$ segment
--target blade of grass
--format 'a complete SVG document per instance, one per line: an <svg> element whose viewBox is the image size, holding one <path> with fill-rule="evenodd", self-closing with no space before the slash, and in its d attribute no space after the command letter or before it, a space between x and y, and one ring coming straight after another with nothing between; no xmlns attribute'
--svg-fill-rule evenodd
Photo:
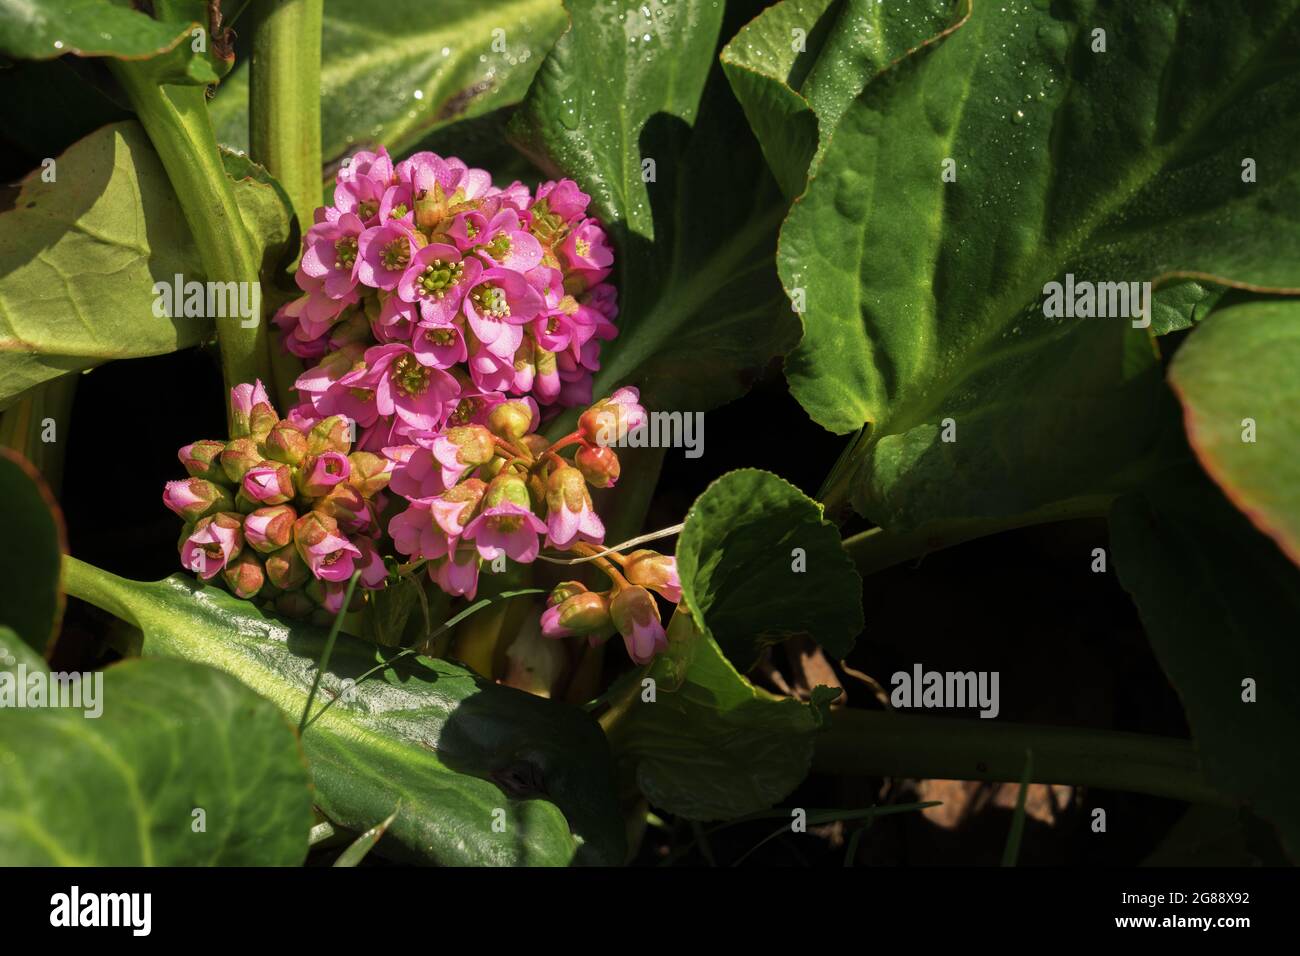
<svg viewBox="0 0 1300 956"><path fill-rule="evenodd" d="M1020 781L1020 787L1007 841L1005 845L1001 863L1002 867L1015 867L1017 862L1024 829L1027 792L1032 778L1033 766L1033 750L1026 750L1026 759L1025 768Z"/></svg>
<svg viewBox="0 0 1300 956"><path fill-rule="evenodd" d="M361 572L358 568L350 578L343 602L335 616L334 621L322 651L322 655L298 725L298 732L300 736L306 728L312 704L317 693L345 615L346 610L350 605Z"/></svg>
<svg viewBox="0 0 1300 956"><path fill-rule="evenodd" d="M380 823L366 831L344 850L334 862L333 867L354 867L359 864L382 837L386 830L396 818L400 810L400 801L397 807L390 816Z"/></svg>

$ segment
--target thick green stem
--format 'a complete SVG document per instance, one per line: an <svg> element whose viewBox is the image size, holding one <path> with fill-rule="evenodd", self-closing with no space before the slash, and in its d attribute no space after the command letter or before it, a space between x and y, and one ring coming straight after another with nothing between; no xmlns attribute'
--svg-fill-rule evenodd
<svg viewBox="0 0 1300 956"><path fill-rule="evenodd" d="M78 380L77 375L65 375L31 389L21 398L0 415L0 445L20 453L38 469L56 497L60 491L70 424L70 412Z"/></svg>
<svg viewBox="0 0 1300 956"><path fill-rule="evenodd" d="M149 62L109 60L109 65L124 89L163 163L197 246L207 281L248 283L257 292L258 312L249 320L240 316L214 317L227 387L259 378L271 380L264 322L260 306L260 258L240 214L230 178L226 175L206 106L203 87L159 85L150 73Z"/></svg>
<svg viewBox="0 0 1300 956"><path fill-rule="evenodd" d="M1229 805L1234 802L1207 783L1192 743L1184 740L1108 731L1002 723L988 720L948 718L848 709L834 713L830 727L817 737L813 769L834 774L1012 782L1022 779L1026 750L1033 752L1032 782L1058 784L1143 793L1191 802Z"/></svg>
<svg viewBox="0 0 1300 956"><path fill-rule="evenodd" d="M303 234L312 225L315 209L321 204L321 174L322 160L320 102L321 37L323 0L254 0L254 29L250 70L250 155L273 175L288 195ZM273 335L268 343L276 397L282 410L294 404L293 384L303 368L300 362L280 348Z"/></svg>
<svg viewBox="0 0 1300 956"><path fill-rule="evenodd" d="M843 546L852 558L860 574L864 576L922 557L927 554L988 535L1030 526L1073 519L1103 517L1108 513L1112 497L1102 495L1056 502L1034 511L999 518L979 519L959 519L930 522L912 532L896 533L880 528L875 528L844 539Z"/></svg>

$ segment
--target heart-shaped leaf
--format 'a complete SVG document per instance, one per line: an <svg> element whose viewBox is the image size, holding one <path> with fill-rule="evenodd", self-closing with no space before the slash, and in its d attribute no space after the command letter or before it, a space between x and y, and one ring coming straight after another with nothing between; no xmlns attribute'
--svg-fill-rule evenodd
<svg viewBox="0 0 1300 956"><path fill-rule="evenodd" d="M397 155L416 144L424 135L458 120L473 117L519 101L566 21L560 0L498 0L490 5L473 0L395 0L382 4L359 4L345 0L330 0L325 5L322 26L321 103L322 153L327 161L338 160L358 146L381 144ZM233 149L248 150L249 70L239 64L223 82L209 110L220 142Z"/></svg>
<svg viewBox="0 0 1300 956"><path fill-rule="evenodd" d="M752 468L727 473L707 488L689 511L677 548L678 569L686 602L704 633L714 639L734 665L743 672L753 665L763 647L803 634L818 642L836 659L846 658L863 626L860 578L842 545L837 528L822 517L822 507L787 482L770 473Z"/></svg>
<svg viewBox="0 0 1300 956"><path fill-rule="evenodd" d="M404 857L418 862L457 865L565 865L571 862L610 864L622 862L625 836L614 797L608 748L596 724L579 710L496 685L448 661L406 657L384 666L394 652L341 633L334 647L311 720L302 737L315 785L317 806L337 825L363 832L401 807L381 851L392 841ZM149 583L127 581L68 558L65 582L69 593L89 600L143 629L143 652L208 663L234 676L275 703L296 722L303 712L327 635L321 629L264 615L252 604L180 576Z"/></svg>
<svg viewBox="0 0 1300 956"><path fill-rule="evenodd" d="M1293 561L1300 563L1300 305L1296 300L1248 303L1225 309L1208 318L1179 350L1170 368L1170 381L1184 406L1188 438L1204 467L1227 495L1261 531L1271 536Z"/></svg>
<svg viewBox="0 0 1300 956"><path fill-rule="evenodd" d="M733 667L715 641L697 630L689 614L678 612L669 625L669 647L648 669L627 673L606 695L615 708L603 721L622 773L632 779L652 805L693 820L730 819L769 808L792 791L805 778L812 760L814 732L826 724L829 705L840 691L824 687L814 689L811 703L775 696L751 684Z"/></svg>
<svg viewBox="0 0 1300 956"><path fill-rule="evenodd" d="M604 349L593 389L599 398L624 385L639 385L645 404L656 409L703 411L741 395L768 360L794 344L798 323L783 302L771 271L776 225L784 210L778 191L714 60L723 6L710 0L686 0L676 4L615 9L597 4L573 4L571 28L557 42L510 126L513 139L543 170L574 178L593 198L593 214L601 216L616 243L621 335ZM572 427L573 414L558 418L553 433Z"/></svg>
<svg viewBox="0 0 1300 956"><path fill-rule="evenodd" d="M0 409L30 386L70 372L81 371L110 360L160 354L195 345L211 336L212 320L203 316L166 318L157 314L156 282L173 289L178 275L186 282L203 280L198 253L163 167L140 125L131 121L106 126L74 144L49 167L30 173L0 219ZM276 187L259 167L233 155L225 161L237 178L235 193L267 260L277 259L291 235L290 218Z"/></svg>
<svg viewBox="0 0 1300 956"><path fill-rule="evenodd" d="M0 766L0 861L12 866L299 865L306 856L311 819L311 796L307 769L293 730L275 707L232 678L211 668L177 660L126 661L101 673L59 676L64 683L51 682L47 672L0 673ZM35 687L50 689L43 705L32 704ZM55 708L49 704L55 692L74 705Z"/></svg>
<svg viewBox="0 0 1300 956"><path fill-rule="evenodd" d="M1165 477L1147 492L1123 497L1111 513L1111 537L1117 574L1137 605L1154 650L1182 701L1209 782L1224 792L1235 794L1276 824L1290 855L1300 858L1300 814L1295 796L1300 784L1300 766L1294 758L1295 741L1300 734L1300 706L1293 691L1292 676L1300 671L1300 644L1295 639L1295 622L1300 619L1300 571L1224 499L1205 477L1191 470L1185 474Z"/></svg>
<svg viewBox="0 0 1300 956"><path fill-rule="evenodd" d="M853 502L864 514L891 529L906 530L933 519L1014 515L1056 500L1127 489L1142 472L1158 424L1159 378L1145 330L1132 327L1146 280L1158 286L1190 277L1283 292L1300 288L1300 172L1290 154L1300 129L1300 66L1290 52L1300 40L1296 2L1219 2L1178 11L1146 0L1084 14L1045 4L977 4L963 23L959 5L951 32L871 79L837 125L813 177L782 230L778 266L795 304L806 299L805 336L785 366L792 391L816 421L838 433L872 427L854 455ZM1058 316L1048 283L1073 281L1076 295ZM1107 317L1086 317L1084 295L1106 306Z"/></svg>
<svg viewBox="0 0 1300 956"><path fill-rule="evenodd" d="M38 473L24 458L0 447L0 539L6 543L0 550L0 624L8 627L34 651L42 654L57 632L63 608L63 599L59 582L62 554L66 548L61 516L56 502Z"/></svg>

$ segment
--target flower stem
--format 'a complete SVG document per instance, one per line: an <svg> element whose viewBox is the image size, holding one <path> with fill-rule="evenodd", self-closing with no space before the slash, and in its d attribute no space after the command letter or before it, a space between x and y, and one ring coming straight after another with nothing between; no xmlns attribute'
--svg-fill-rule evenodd
<svg viewBox="0 0 1300 956"><path fill-rule="evenodd" d="M897 533L880 528L873 528L845 539L842 543L863 577L949 547L995 533L1046 523L1083 518L1104 517L1108 512L1113 497L1100 495L1052 503L1037 510L999 518L955 519L930 522L912 531Z"/></svg>
<svg viewBox="0 0 1300 956"><path fill-rule="evenodd" d="M1080 786L1136 792L1192 802L1228 805L1234 801L1208 784L1191 741L1121 732L1005 723L975 719L946 718L844 708L833 715L830 727L817 736L813 769L836 774L1011 782L1021 779L1025 769L1025 751L1033 751L1032 782Z"/></svg>
<svg viewBox="0 0 1300 956"><path fill-rule="evenodd" d="M108 60L109 66L127 94L162 161L196 243L207 281L248 283L260 293L260 257L241 217L230 178L225 171L206 106L204 87L158 84L147 61ZM263 317L259 311L251 328L239 315L215 318L226 388L258 378L271 380Z"/></svg>

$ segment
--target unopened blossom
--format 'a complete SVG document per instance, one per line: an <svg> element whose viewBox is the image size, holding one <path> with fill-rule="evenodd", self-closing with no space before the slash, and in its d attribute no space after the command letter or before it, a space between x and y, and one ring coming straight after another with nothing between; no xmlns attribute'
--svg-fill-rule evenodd
<svg viewBox="0 0 1300 956"><path fill-rule="evenodd" d="M205 579L212 579L243 549L242 516L234 513L223 512L200 519L181 545L181 561L184 566Z"/></svg>
<svg viewBox="0 0 1300 956"><path fill-rule="evenodd" d="M191 478L186 480L167 482L164 490L163 501L168 508L187 521L196 521L200 518L218 511L231 511L234 506L230 493L222 486L202 478Z"/></svg>
<svg viewBox="0 0 1300 956"><path fill-rule="evenodd" d="M640 586L630 586L618 590L610 603L610 617L622 636L629 655L636 663L643 664L649 662L654 656L667 648L666 633L661 623L658 607L649 591Z"/></svg>
<svg viewBox="0 0 1300 956"><path fill-rule="evenodd" d="M626 555L623 562L622 572L630 583L653 589L673 603L680 603L682 596L681 586L675 557L661 554L652 550L638 550Z"/></svg>
<svg viewBox="0 0 1300 956"><path fill-rule="evenodd" d="M565 549L576 540L597 543L603 541L605 530L600 518L595 512L582 474L575 468L561 465L551 472L546 488L548 546Z"/></svg>
<svg viewBox="0 0 1300 956"><path fill-rule="evenodd" d="M585 441L591 444L605 447L620 444L630 431L641 427L648 422L648 414L640 402L638 389L629 386L618 389L609 397L598 402L580 416L578 430Z"/></svg>

